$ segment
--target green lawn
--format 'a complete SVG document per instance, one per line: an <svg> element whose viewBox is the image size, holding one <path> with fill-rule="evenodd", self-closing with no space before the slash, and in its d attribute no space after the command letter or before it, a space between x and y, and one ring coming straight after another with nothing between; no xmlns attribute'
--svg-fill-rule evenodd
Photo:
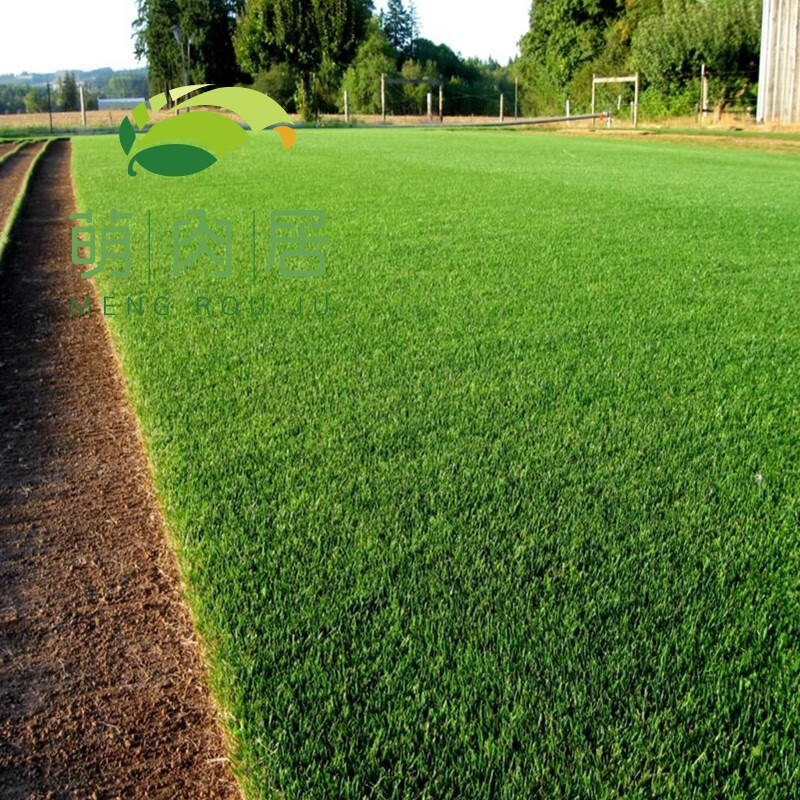
<svg viewBox="0 0 800 800"><path fill-rule="evenodd" d="M287 154L276 136L264 132L204 174L181 179L126 175L126 158L112 136L74 139L74 172L81 206L106 223L112 208L133 211L134 275L128 283L100 274L104 294L170 298L172 316L118 314L109 320L154 466L157 488L176 541L200 631L211 649L215 691L228 711L249 798L345 798L788 798L800 782L800 277L800 157L658 142L473 131L306 130ZM289 278L265 269L272 209L323 209L327 214L327 274L320 278ZM171 221L194 207L233 221L233 277L219 278L201 261L172 278ZM268 299L265 316L221 316L224 296ZM147 209L151 210L151 287L144 254ZM195 316L195 296L207 296L216 314ZM252 211L257 217L257 274L251 263ZM313 296L329 302L327 316L313 314Z"/></svg>

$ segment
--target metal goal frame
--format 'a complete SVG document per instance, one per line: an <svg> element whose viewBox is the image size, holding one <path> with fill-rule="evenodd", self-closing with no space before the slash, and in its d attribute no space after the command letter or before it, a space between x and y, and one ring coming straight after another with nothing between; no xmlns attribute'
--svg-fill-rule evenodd
<svg viewBox="0 0 800 800"><path fill-rule="evenodd" d="M593 73L592 80L591 114L595 116L596 86L599 84L622 83L634 83L634 94L633 123L634 127L638 127L639 88L640 84L639 75L638 71L634 75L599 77Z"/></svg>

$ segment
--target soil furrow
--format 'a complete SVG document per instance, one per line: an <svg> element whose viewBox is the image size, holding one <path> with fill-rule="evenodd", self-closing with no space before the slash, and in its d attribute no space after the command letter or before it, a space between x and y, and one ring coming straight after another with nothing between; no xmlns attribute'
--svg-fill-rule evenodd
<svg viewBox="0 0 800 800"><path fill-rule="evenodd" d="M203 663L179 587L179 578L152 489L140 437L101 315L69 318L68 297L88 289L70 262L70 212L74 210L69 142L54 142L39 164L0 268L0 795L7 800L45 798L238 798L239 792L225 758L226 747L204 679ZM38 148L30 147L0 170L0 198L23 174Z"/></svg>
<svg viewBox="0 0 800 800"><path fill-rule="evenodd" d="M7 220L31 163L39 151L44 146L41 142L23 147L19 151L0 163L0 233L4 230Z"/></svg>
<svg viewBox="0 0 800 800"><path fill-rule="evenodd" d="M16 147L18 143L17 141L2 141L0 144L0 157Z"/></svg>

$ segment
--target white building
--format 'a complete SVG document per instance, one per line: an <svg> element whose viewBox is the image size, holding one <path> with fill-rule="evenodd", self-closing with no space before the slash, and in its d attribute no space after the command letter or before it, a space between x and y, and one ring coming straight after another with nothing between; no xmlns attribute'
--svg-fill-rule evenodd
<svg viewBox="0 0 800 800"><path fill-rule="evenodd" d="M137 98L102 98L98 99L98 107L100 110L115 109L132 109L141 102L144 102L145 98Z"/></svg>

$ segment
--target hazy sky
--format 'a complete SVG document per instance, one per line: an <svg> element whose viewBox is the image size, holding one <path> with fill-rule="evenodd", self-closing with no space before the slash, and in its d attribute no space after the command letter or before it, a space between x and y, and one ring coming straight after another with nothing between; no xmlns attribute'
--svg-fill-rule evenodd
<svg viewBox="0 0 800 800"><path fill-rule="evenodd" d="M0 28L0 73L49 72L64 69L90 69L109 66L118 70L138 66L133 55L131 24L136 15L137 0L12 0L4 3ZM527 29L531 0L416 0L421 35L437 43L444 42L465 56L493 57L503 64L517 52L517 41ZM374 0L376 11L385 6L386 0Z"/></svg>
<svg viewBox="0 0 800 800"><path fill-rule="evenodd" d="M483 58L492 57L503 65L518 52L517 43L528 29L531 0L415 0L420 26L420 35L437 43L443 42L465 57L476 56ZM373 0L377 12L386 6L386 0Z"/></svg>
<svg viewBox="0 0 800 800"><path fill-rule="evenodd" d="M0 24L0 73L47 72L65 69L90 69L109 66L116 69L130 68L137 65L133 52L131 25L137 14L137 0L10 0L3 3L2 20Z"/></svg>

